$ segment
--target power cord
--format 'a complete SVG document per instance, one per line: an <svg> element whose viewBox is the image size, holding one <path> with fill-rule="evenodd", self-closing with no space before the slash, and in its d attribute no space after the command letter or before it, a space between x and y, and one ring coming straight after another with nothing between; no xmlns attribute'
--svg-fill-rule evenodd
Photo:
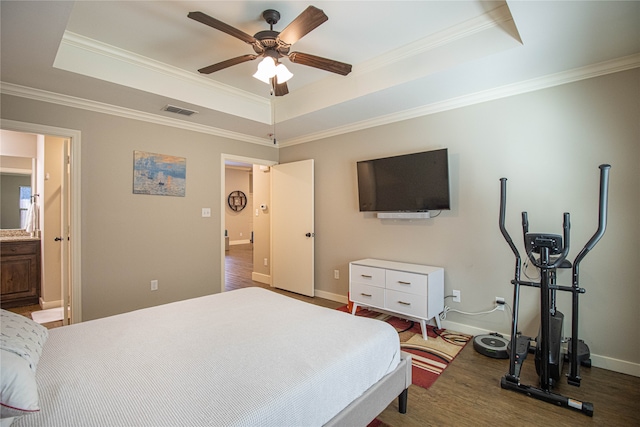
<svg viewBox="0 0 640 427"><path fill-rule="evenodd" d="M467 312L455 309L448 306L445 306L443 311L439 315L440 320L446 320L446 317L449 312L455 312L460 314L473 316L478 315L482 315L489 314L494 312L499 311L500 305L497 305L491 310L479 312ZM500 304L506 306L509 310L511 313L511 307L505 302L504 304Z"/></svg>

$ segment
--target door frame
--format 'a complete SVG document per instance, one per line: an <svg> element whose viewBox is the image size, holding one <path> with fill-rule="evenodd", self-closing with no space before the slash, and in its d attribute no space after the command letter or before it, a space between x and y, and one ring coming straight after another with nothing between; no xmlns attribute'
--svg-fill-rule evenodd
<svg viewBox="0 0 640 427"><path fill-rule="evenodd" d="M71 167L69 195L71 199L70 210L70 217L71 233L69 237L70 250L70 269L69 274L70 278L71 306L71 323L80 323L82 319L81 290L81 253L82 232L81 224L81 131L77 130L32 123L1 119L0 124L1 129L19 132L54 136L69 139L71 147L70 154L70 163Z"/></svg>
<svg viewBox="0 0 640 427"><path fill-rule="evenodd" d="M224 237L225 227L225 217L226 197L225 193L226 175L225 176L226 161L231 161L255 165L268 166L272 166L278 164L278 162L270 160L253 158L230 154L222 153L221 158L220 211L220 231L221 269L220 292L225 292L226 284L225 245ZM271 260L271 253L269 256Z"/></svg>

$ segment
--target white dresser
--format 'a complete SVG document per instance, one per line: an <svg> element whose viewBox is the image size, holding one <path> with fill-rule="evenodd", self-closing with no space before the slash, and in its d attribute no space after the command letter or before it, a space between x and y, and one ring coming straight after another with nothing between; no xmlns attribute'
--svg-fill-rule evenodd
<svg viewBox="0 0 640 427"><path fill-rule="evenodd" d="M350 262L349 288L350 299L353 303L352 315L356 312L358 306L362 306L396 314L403 318L415 319L421 322L423 338L427 340L426 323L431 317L435 319L437 327L441 328L439 315L444 309L444 268L413 264L403 263L373 259L364 259Z"/></svg>

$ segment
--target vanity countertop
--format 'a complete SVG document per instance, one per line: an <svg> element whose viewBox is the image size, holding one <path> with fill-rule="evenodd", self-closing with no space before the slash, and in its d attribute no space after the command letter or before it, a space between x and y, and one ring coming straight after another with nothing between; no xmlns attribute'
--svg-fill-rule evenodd
<svg viewBox="0 0 640 427"><path fill-rule="evenodd" d="M0 242L5 242L28 241L39 241L41 237L32 237L31 233L27 233L26 231L17 229L19 230L0 230Z"/></svg>
<svg viewBox="0 0 640 427"><path fill-rule="evenodd" d="M29 241L39 241L40 239L39 237L23 236L0 236L0 242L8 242Z"/></svg>

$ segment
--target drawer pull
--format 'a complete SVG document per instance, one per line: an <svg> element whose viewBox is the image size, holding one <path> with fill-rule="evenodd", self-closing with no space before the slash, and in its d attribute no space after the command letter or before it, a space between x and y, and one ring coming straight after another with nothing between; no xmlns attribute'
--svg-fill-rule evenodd
<svg viewBox="0 0 640 427"><path fill-rule="evenodd" d="M367 297L372 297L372 295L370 294L362 293L359 295Z"/></svg>
<svg viewBox="0 0 640 427"><path fill-rule="evenodd" d="M400 301L398 301L398 303L403 305L410 306L411 304L411 303Z"/></svg>
<svg viewBox="0 0 640 427"><path fill-rule="evenodd" d="M398 282L399 284L406 285L411 285L411 282L399 281Z"/></svg>
<svg viewBox="0 0 640 427"><path fill-rule="evenodd" d="M372 276L370 275L361 274L361 277L366 278L372 278Z"/></svg>

